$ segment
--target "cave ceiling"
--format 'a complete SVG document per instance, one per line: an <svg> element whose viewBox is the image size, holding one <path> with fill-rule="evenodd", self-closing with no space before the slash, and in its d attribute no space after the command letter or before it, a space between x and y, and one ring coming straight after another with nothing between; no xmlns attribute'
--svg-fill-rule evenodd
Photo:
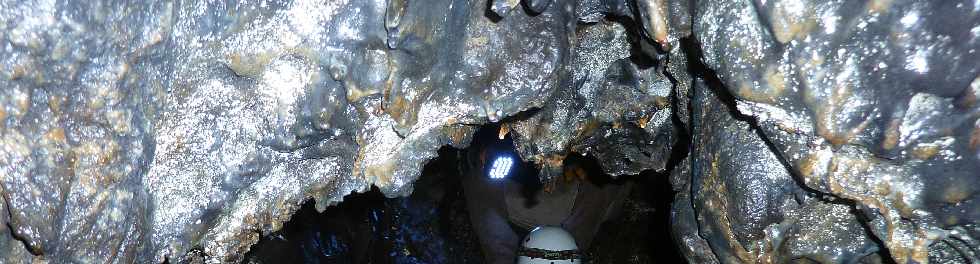
<svg viewBox="0 0 980 264"><path fill-rule="evenodd" d="M594 157L605 172L618 177L652 170L670 179L674 190L672 240L692 263L767 263L806 260L827 263L875 263L889 259L899 263L977 263L980 258L980 74L980 1L834 0L484 0L110 1L0 0L0 235L0 263L28 263L36 261L92 263L237 262L261 236L279 230L303 202L313 198L319 211L342 200L345 195L377 186L387 197L408 196L425 163L443 146L466 148L479 127L493 122L513 138L519 157L537 165L544 181L559 175L565 157L573 154Z"/></svg>

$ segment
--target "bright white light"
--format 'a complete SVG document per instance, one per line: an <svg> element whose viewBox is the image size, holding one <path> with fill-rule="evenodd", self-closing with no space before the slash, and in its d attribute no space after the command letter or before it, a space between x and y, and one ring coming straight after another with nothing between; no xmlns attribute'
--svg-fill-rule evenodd
<svg viewBox="0 0 980 264"><path fill-rule="evenodd" d="M491 169L488 176L492 179L501 179L506 177L509 173L511 169L514 162L512 157L506 156L500 156L495 159L492 165Z"/></svg>

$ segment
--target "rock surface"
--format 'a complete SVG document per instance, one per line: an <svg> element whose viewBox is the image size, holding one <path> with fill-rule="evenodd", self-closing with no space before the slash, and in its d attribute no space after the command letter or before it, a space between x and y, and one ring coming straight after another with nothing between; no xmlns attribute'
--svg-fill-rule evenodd
<svg viewBox="0 0 980 264"><path fill-rule="evenodd" d="M980 85L977 49L980 45L980 5L972 1L768 1L698 1L694 17L694 33L700 41L705 64L716 72L725 93L734 96L735 111L752 119L763 136L801 185L812 192L851 202L867 221L870 232L882 242L892 259L899 263L926 263L931 258L930 247L949 245L960 249L961 260L944 259L939 262L977 262L980 208L977 203L980 180L979 107L976 101Z"/></svg>
<svg viewBox="0 0 980 264"><path fill-rule="evenodd" d="M389 196L407 196L423 165L443 146L465 147L478 126L497 121L512 135L522 158L540 165L544 181L559 173L564 157L573 152L596 157L608 174L623 175L648 170L669 171L676 192L673 225L678 246L692 262L781 262L805 259L820 262L875 262L887 257L899 263L976 263L980 257L980 104L980 57L980 1L628 0L229 1L0 1L0 234L0 263L25 263L35 261L97 263L238 262L259 237L279 229L306 199L314 198L319 211L373 185Z"/></svg>

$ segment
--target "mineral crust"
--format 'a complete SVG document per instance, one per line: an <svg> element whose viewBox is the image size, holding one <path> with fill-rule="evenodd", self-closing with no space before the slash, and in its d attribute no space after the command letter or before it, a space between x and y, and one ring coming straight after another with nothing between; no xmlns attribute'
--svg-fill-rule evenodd
<svg viewBox="0 0 980 264"><path fill-rule="evenodd" d="M259 237L278 230L305 201L313 198L320 211L374 185L389 197L409 195L423 165L443 146L466 147L479 126L496 122L513 137L520 157L537 165L545 182L558 175L566 156L574 153L596 158L604 171L617 177L652 170L670 175L675 192L672 239L690 261L736 263L810 261L836 263L894 261L900 263L978 263L980 258L980 76L980 1L636 0L448 0L142 1L0 0L0 263L130 263L239 262Z"/></svg>

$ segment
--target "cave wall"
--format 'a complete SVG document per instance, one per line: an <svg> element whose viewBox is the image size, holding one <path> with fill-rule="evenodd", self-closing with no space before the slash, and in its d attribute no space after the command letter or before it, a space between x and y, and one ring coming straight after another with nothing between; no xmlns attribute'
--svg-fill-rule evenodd
<svg viewBox="0 0 980 264"><path fill-rule="evenodd" d="M823 262L977 262L979 243L980 117L977 41L980 36L980 1L627 0L235 1L1 1L0 9L0 224L0 259L11 264L43 260L56 262L238 262L260 236L276 231L309 198L321 212L350 193L376 186L388 197L409 195L423 165L443 146L466 147L478 126L496 121L514 140L521 157L540 166L543 181L555 177L570 153L597 157L606 173L624 175L649 170L669 172L674 190L674 240L691 262L780 262L804 260Z"/></svg>
<svg viewBox="0 0 980 264"><path fill-rule="evenodd" d="M751 119L773 152L779 156L799 184L810 192L853 203L875 238L880 240L892 259L899 263L924 263L939 255L929 252L944 247L961 247L964 259L933 259L940 262L976 262L978 244L972 239L978 235L976 198L980 155L976 142L980 125L977 121L978 107L974 99L980 90L977 65L978 11L976 3L949 1L870 1L866 3L849 1L776 1L772 2L704 1L696 3L694 31L703 52L703 62L716 73L723 90L734 97L732 110Z"/></svg>

